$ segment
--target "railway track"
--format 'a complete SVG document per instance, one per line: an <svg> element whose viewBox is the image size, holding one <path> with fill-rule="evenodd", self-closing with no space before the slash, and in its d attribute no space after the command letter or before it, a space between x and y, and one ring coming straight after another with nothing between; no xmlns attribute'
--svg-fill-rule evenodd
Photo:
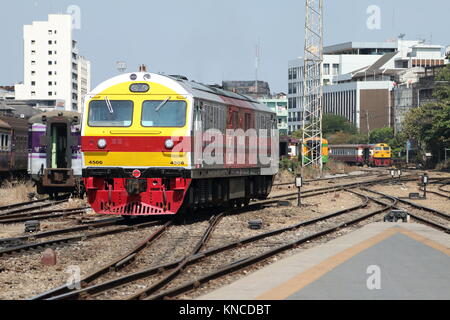
<svg viewBox="0 0 450 320"><path fill-rule="evenodd" d="M23 214L32 211L39 210L67 202L70 199L69 198L65 199L54 201L48 199L38 200L12 205L13 207L9 210L0 212L0 219L6 219L11 216L17 214ZM38 203L40 204L30 206L30 204L36 204L34 203ZM40 202L45 202L43 201L49 201L46 203L42 203Z"/></svg>
<svg viewBox="0 0 450 320"><path fill-rule="evenodd" d="M42 202L50 200L48 197L46 198L35 200L19 203L12 204L3 206L0 206L0 213L3 211L28 205Z"/></svg>
<svg viewBox="0 0 450 320"><path fill-rule="evenodd" d="M404 199L399 198L376 191L371 190L367 188L362 188L363 191L369 192L380 196L387 199L392 199L397 201L398 205L394 206L394 209L405 210L409 214L411 218L445 232L450 233L449 223L450 221L450 215L441 211L437 210L424 206L418 204Z"/></svg>
<svg viewBox="0 0 450 320"><path fill-rule="evenodd" d="M30 220L30 219L35 220L42 220L47 219L58 218L78 214L84 213L88 207L82 207L80 208L56 209L36 211L20 213L13 214L2 216L0 216L0 224L11 224L18 223Z"/></svg>
<svg viewBox="0 0 450 320"><path fill-rule="evenodd" d="M100 237L113 234L117 234L125 232L144 228L156 225L160 221L152 221L131 225L125 225L107 230L70 236L54 239L46 240L46 241L16 245L0 250L0 256L8 255L21 252L64 244L71 243L88 239ZM68 228L57 230L47 232L52 235L56 234L71 233L82 230L92 230L116 225L118 221L110 221L101 223L86 225L88 226L79 226L71 228ZM7 239L1 239L1 243L7 243L7 241L14 241L14 238L9 238ZM48 234L39 234L43 237L48 236ZM20 238L15 238L19 241L21 241ZM28 237L28 239L33 239L32 237Z"/></svg>
<svg viewBox="0 0 450 320"><path fill-rule="evenodd" d="M143 291L139 292L128 298L135 299L150 295L168 284L178 276L183 269L207 257L215 255L219 253L246 245L287 232L291 232L294 230L336 217L348 212L366 207L368 203L368 197L364 196L360 196L363 200L361 203L353 207L328 214L315 219L308 220L301 223L243 239L223 246L214 248L199 252L200 248L206 245L206 240L212 232L211 225L216 226L218 222L212 223L190 254L179 260L170 263L147 268L133 273L101 283L87 287L77 291L68 292L58 296L51 297L51 299L68 299L83 298L97 296L105 292L122 286L128 283L156 275L161 277L157 281ZM49 298L48 293L35 298ZM166 272L168 274L161 275Z"/></svg>
<svg viewBox="0 0 450 320"><path fill-rule="evenodd" d="M221 267L217 268L209 273L192 280L183 282L177 286L168 289L164 291L147 296L144 295L128 297L131 299L145 299L150 300L171 299L195 289L204 284L219 277L228 275L236 271L244 268L253 266L287 250L293 249L308 242L316 240L329 235L341 229L365 220L370 218L389 209L391 205L385 205L381 208L364 214L356 214L352 219L342 220L341 213L336 213L332 214L333 218L339 217L335 223L330 222L331 226L317 232L312 232L293 240L284 242L283 241L275 242L276 246L268 246L269 249L253 255L244 255L231 262L224 263ZM317 219L313 219L305 223L316 223L331 218L328 214ZM233 245L243 247L243 242L239 241ZM216 251L224 248L214 248L209 251ZM304 222L297 226L305 227ZM210 252L201 252L200 254L205 255ZM360 195L365 198L370 199L370 197ZM354 210L350 210L350 213L355 213Z"/></svg>
<svg viewBox="0 0 450 320"><path fill-rule="evenodd" d="M159 275L159 280L154 284L147 288L146 292L140 292L128 298L135 299L156 295L156 292L169 283L179 275L183 269L196 262L213 255L220 253L228 248L237 247L281 233L298 229L298 228L312 224L341 215L346 212L363 208L367 206L368 199L373 200L373 203L378 203L382 208L363 215L342 223L338 223L334 227L326 230L337 230L349 224L353 224L390 209L397 203L397 200L391 199L393 203L389 204L375 201L374 198L359 193L359 196L366 199L363 205L359 205L354 207L329 214L317 219L306 221L296 225L283 228L261 235L240 240L232 244L209 249L199 252L192 252L187 256L172 262L142 269L138 271L105 281L100 283L92 284L92 282L108 272L107 270L118 270L132 263L136 258L140 251L132 251L110 263L101 270L96 271L81 281L83 287L81 290L71 291L64 286L54 289L32 298L33 299L72 299L89 298L101 295L108 291L138 280L144 279L151 276ZM358 187L364 185L368 185L388 182L393 179L389 178L385 178L331 186L329 187L312 189L304 191L304 197L313 196L337 190L344 190ZM233 210L249 210L252 206L255 210L262 205L267 205L278 202L280 198L292 196L296 196L297 192L275 196L270 199L253 203L248 207ZM147 239L152 239L156 240L156 237L151 236ZM163 273L168 273L168 276L162 276ZM151 242L145 242L147 247ZM153 298L159 299L161 297L155 296ZM206 241L202 242L203 247ZM404 180L409 180L405 176Z"/></svg>

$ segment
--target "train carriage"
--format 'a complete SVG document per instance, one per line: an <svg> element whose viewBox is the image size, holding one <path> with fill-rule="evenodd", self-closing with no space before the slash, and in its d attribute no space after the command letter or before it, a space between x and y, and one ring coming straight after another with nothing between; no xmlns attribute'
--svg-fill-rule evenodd
<svg viewBox="0 0 450 320"><path fill-rule="evenodd" d="M183 77L162 75L140 72L117 76L101 84L86 97L82 134L83 176L89 203L97 213L123 215L146 215L175 214L182 209L194 209L199 207L248 203L253 198L263 199L269 194L274 176L278 169L278 139L276 127L276 114L269 108L248 97L191 81Z"/></svg>
<svg viewBox="0 0 450 320"><path fill-rule="evenodd" d="M391 154L390 147L386 144L342 144L340 145L330 145L329 156L333 159L351 164L357 165L378 166L390 166L392 162L391 161Z"/></svg>
<svg viewBox="0 0 450 320"><path fill-rule="evenodd" d="M302 151L305 157L304 159L305 163L309 162L310 157L312 156L312 152L316 152L318 148L317 144L319 140L320 139L314 138L307 138L302 144ZM328 140L322 138L321 143L322 163L324 164L328 162L329 152L328 144Z"/></svg>
<svg viewBox="0 0 450 320"><path fill-rule="evenodd" d="M66 111L52 111L36 115L29 119L29 142L28 171L32 178L36 183L38 193L54 195L58 193L65 193L69 192L80 195L83 191L81 183L81 152L80 148L81 122L81 114L76 112Z"/></svg>
<svg viewBox="0 0 450 320"><path fill-rule="evenodd" d="M27 167L27 146L28 136L27 129L28 127L26 119L10 116L0 116L0 173L4 176L13 173L26 173Z"/></svg>

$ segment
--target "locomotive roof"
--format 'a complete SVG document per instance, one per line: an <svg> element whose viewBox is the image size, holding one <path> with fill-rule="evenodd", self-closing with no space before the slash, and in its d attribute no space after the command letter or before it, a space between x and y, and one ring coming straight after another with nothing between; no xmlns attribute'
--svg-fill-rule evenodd
<svg viewBox="0 0 450 320"><path fill-rule="evenodd" d="M101 92L114 85L124 82L137 81L148 82L157 82L169 87L180 94L188 94L194 97L216 102L221 103L233 104L242 107L270 113L275 113L273 110L264 104L248 96L224 90L218 87L207 85L193 81L189 81L185 77L175 76L169 76L145 72L134 72L120 75L105 81L96 87L89 95L93 95L100 94ZM136 75L136 80L130 80L132 75Z"/></svg>
<svg viewBox="0 0 450 320"><path fill-rule="evenodd" d="M81 119L82 114L77 112L71 111L58 110L55 110L51 111L38 114L34 116L29 119L29 123L33 124L34 123L42 123L42 117L46 115L47 119L55 117L61 117L68 118L69 121L73 121L74 117L78 117L78 119Z"/></svg>
<svg viewBox="0 0 450 320"><path fill-rule="evenodd" d="M329 145L329 147L333 147L346 148L365 147L369 147L372 145L366 144L335 144L333 145Z"/></svg>

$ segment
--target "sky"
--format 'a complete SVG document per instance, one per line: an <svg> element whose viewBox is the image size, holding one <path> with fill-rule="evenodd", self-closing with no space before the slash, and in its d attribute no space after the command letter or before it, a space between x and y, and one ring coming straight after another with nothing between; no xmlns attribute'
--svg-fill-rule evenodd
<svg viewBox="0 0 450 320"><path fill-rule="evenodd" d="M1 34L0 57L0 85L11 85L23 80L23 25L46 20L49 13L66 13L70 5L78 6L81 14L80 29L74 29L74 38L78 41L80 53L91 61L91 78L93 87L117 74L116 61L126 61L129 72L137 71L139 64L146 64L150 72L186 75L189 79L209 84L219 83L223 80L255 80L256 43L260 43L258 79L268 81L272 92L287 92L287 69L288 61L303 55L304 33L305 0L167 0L163 1L147 0L124 1L120 0L16 0L0 2L0 26ZM324 46L349 41L384 41L397 38L402 32L408 40L423 39L427 42L444 46L450 45L447 20L450 9L450 1L445 0L337 0L324 0Z"/></svg>

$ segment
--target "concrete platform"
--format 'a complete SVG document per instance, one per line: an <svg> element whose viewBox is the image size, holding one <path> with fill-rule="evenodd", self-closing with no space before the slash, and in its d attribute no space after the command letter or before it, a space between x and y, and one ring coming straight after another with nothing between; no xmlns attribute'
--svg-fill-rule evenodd
<svg viewBox="0 0 450 320"><path fill-rule="evenodd" d="M358 230L326 243L286 258L251 274L229 285L198 298L200 300L266 300L365 299L450 299L450 235L421 224L407 223L372 223Z"/></svg>

